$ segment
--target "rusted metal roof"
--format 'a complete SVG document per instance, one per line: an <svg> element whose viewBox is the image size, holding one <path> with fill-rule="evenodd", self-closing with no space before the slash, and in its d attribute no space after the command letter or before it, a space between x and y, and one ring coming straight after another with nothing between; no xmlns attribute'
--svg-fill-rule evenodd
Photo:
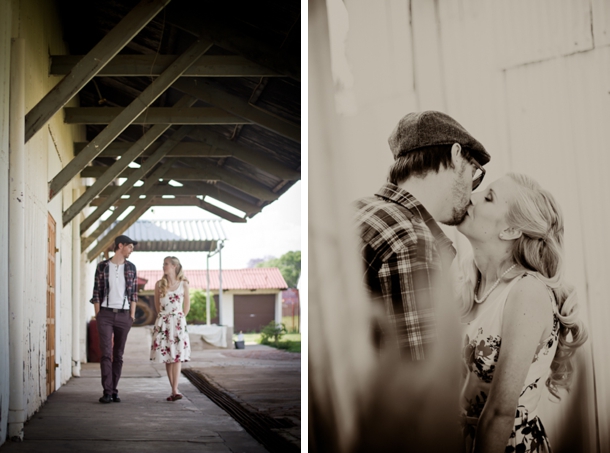
<svg viewBox="0 0 610 453"><path fill-rule="evenodd" d="M156 221L138 220L124 233L138 243L137 251L211 251L215 250L219 241L223 241L227 239L220 220L212 219L202 220L162 220Z"/></svg>
<svg viewBox="0 0 610 453"><path fill-rule="evenodd" d="M278 268L249 268L247 269L227 269L222 271L222 282L223 290L245 290L268 289L286 289L287 285L281 273ZM206 270L185 270L185 274L188 279L192 289L206 289ZM145 291L154 290L155 283L163 276L162 270L138 270L138 277L148 280L144 288ZM210 289L217 291L219 288L219 270L210 270Z"/></svg>

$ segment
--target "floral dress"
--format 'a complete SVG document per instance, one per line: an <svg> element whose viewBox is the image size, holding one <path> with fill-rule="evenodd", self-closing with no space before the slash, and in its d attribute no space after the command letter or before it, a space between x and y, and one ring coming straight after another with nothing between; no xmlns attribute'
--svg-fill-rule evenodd
<svg viewBox="0 0 610 453"><path fill-rule="evenodd" d="M183 282L181 281L178 287L175 291L168 291L166 295L160 299L160 306L161 310L156 320L153 331L153 340L151 348L150 359L159 362L169 363L178 362L185 362L190 360L190 343L187 328L186 318L183 312L183 303L184 295Z"/></svg>
<svg viewBox="0 0 610 453"><path fill-rule="evenodd" d="M467 324L463 324L464 330L463 359L468 370L461 396L462 418L462 426L467 452L472 451L478 419L486 403L501 347L501 332L504 307L510 290L523 276L518 276L494 299L486 301L480 308L476 318ZM536 413L537 406L550 371L551 364L558 345L559 323L555 298L551 289L547 287L553 309L553 327L549 336L539 343L519 398L513 429L504 452L508 453L551 452L551 448L543 427Z"/></svg>

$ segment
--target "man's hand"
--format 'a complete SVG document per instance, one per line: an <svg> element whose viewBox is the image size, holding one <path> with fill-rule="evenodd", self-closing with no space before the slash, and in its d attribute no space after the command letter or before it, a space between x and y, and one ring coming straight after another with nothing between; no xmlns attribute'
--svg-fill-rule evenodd
<svg viewBox="0 0 610 453"><path fill-rule="evenodd" d="M100 310L100 304L98 303L94 303L94 308L95 316L96 318Z"/></svg>

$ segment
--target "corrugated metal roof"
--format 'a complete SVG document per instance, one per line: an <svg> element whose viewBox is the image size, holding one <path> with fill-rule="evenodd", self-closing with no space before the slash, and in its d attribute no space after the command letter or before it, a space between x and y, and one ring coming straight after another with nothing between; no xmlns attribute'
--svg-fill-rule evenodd
<svg viewBox="0 0 610 453"><path fill-rule="evenodd" d="M281 273L278 268L249 268L247 269L223 269L222 273L223 285L223 290L242 290L265 289L286 289L287 285ZM207 276L206 275L206 270L186 270L185 274L189 281L191 289L206 289ZM148 280L143 290L154 290L155 283L162 277L162 270L139 270L138 277ZM219 270L210 270L210 290L218 290L219 286Z"/></svg>
<svg viewBox="0 0 610 453"><path fill-rule="evenodd" d="M143 220L138 220L124 233L138 243L137 251L210 251L216 249L218 241L223 241L227 239L220 220L214 219L206 219L202 220L161 220L157 221Z"/></svg>

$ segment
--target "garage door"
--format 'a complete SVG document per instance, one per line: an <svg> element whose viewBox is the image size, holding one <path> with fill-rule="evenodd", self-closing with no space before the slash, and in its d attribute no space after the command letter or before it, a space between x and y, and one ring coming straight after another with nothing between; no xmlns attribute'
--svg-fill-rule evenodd
<svg viewBox="0 0 610 453"><path fill-rule="evenodd" d="M260 332L262 328L275 319L275 302L276 296L272 294L267 295L234 295L234 330L236 334L240 331L247 332Z"/></svg>

